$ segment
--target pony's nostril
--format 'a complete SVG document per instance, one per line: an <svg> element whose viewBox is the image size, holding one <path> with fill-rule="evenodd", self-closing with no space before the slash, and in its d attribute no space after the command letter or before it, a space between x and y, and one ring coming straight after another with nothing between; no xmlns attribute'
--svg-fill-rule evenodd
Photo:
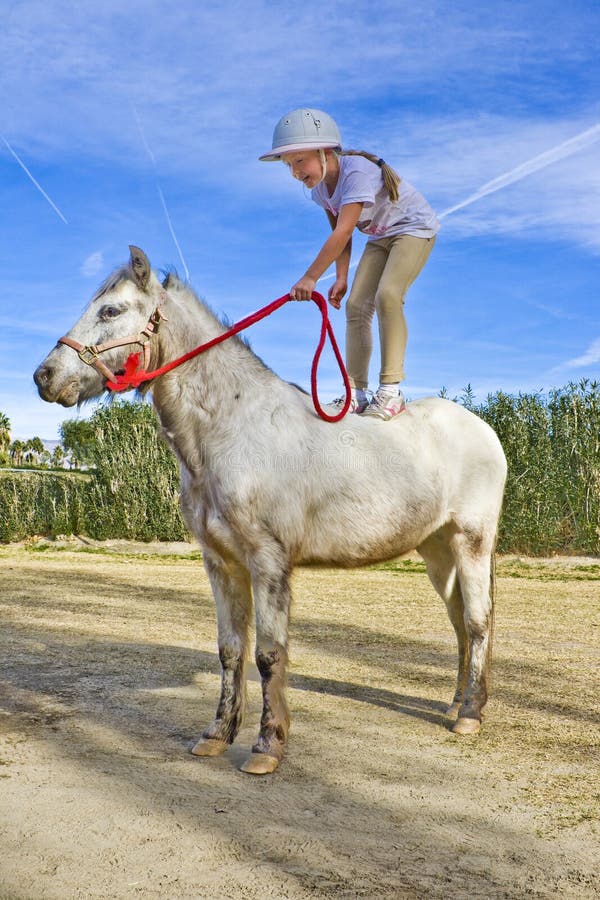
<svg viewBox="0 0 600 900"><path fill-rule="evenodd" d="M43 387L48 383L50 375L50 371L48 365L40 365L36 370L33 377L35 384L39 387Z"/></svg>

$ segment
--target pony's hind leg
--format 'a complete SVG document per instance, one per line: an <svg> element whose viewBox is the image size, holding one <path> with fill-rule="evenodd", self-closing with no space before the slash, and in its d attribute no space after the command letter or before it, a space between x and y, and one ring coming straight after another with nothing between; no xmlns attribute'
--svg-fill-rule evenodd
<svg viewBox="0 0 600 900"><path fill-rule="evenodd" d="M252 606L252 600L249 574L240 567L227 564L218 557L204 550L204 562L211 584L216 604L218 627L218 643L222 674L220 699L215 719L204 731L201 738L190 751L196 756L218 756L235 740L243 718L245 695L245 662L247 654L247 635Z"/></svg>
<svg viewBox="0 0 600 900"><path fill-rule="evenodd" d="M285 693L288 656L287 650L289 614L291 598L290 587L290 566L272 546L271 552L264 552L261 560L257 560L252 580L256 620L256 662L261 678L263 707L258 738L252 749L252 753L241 767L242 771L258 775L267 774L275 770L283 756L287 742L289 727L289 716Z"/></svg>
<svg viewBox="0 0 600 900"><path fill-rule="evenodd" d="M469 644L464 617L463 600L454 557L445 529L441 529L417 548L425 562L428 575L433 586L445 603L449 618L456 634L458 650L458 669L456 690L451 704L445 714L456 717L463 700L468 678Z"/></svg>
<svg viewBox="0 0 600 900"><path fill-rule="evenodd" d="M488 686L491 664L494 616L494 559L495 537L469 530L455 534L453 544L464 609L464 618L468 639L468 669L466 686L453 732L459 734L472 734L479 731L483 709L488 699Z"/></svg>

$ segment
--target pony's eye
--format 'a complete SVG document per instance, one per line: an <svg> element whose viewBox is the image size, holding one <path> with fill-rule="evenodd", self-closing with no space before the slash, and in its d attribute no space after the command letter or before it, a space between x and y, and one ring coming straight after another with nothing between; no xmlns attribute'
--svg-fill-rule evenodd
<svg viewBox="0 0 600 900"><path fill-rule="evenodd" d="M102 307L99 313L99 317L104 320L116 317L122 312L122 310L114 306L107 305Z"/></svg>

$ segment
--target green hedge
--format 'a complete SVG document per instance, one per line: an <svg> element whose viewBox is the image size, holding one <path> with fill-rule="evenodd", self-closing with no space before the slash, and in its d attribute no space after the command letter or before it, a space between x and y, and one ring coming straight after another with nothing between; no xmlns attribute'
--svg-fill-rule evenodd
<svg viewBox="0 0 600 900"><path fill-rule="evenodd" d="M87 529L88 534L96 539L115 538L172 541L190 539L179 511L179 468L171 451L157 435L158 421L153 408L147 403L115 402L97 410L91 419L95 434L92 457L95 468L95 476L90 487L90 514Z"/></svg>
<svg viewBox="0 0 600 900"><path fill-rule="evenodd" d="M600 385L595 382L583 381L552 391L549 395L533 394L507 395L501 392L488 397L487 403L471 407L494 428L502 443L508 462L508 475L498 548L505 552L520 552L536 555L556 552L600 554Z"/></svg>
<svg viewBox="0 0 600 900"><path fill-rule="evenodd" d="M508 459L508 478L498 546L501 551L540 554L557 552L600 554L600 383L583 381L549 393L512 396L501 392L489 396L484 404L476 404L469 389L459 401L486 420L497 432ZM32 535L86 534L94 538L122 538L142 540L179 540L190 539L178 509L179 473L173 454L157 436L158 422L150 404L118 401L97 409L90 420L95 431L91 459L94 469L86 478L69 473L0 472L0 541L20 540Z"/></svg>
<svg viewBox="0 0 600 900"><path fill-rule="evenodd" d="M35 535L50 536L80 534L87 532L90 477L85 475L50 471L10 471L0 469L0 541L5 542L22 540Z"/></svg>
<svg viewBox="0 0 600 900"><path fill-rule="evenodd" d="M0 471L0 542L17 541L36 535L48 536L82 534L96 539L117 538L148 541L155 540L171 541L190 539L179 511L179 470L172 453L157 436L158 423L153 409L146 403L115 402L97 409L90 420L94 433L94 441L89 460L92 468L87 475L58 471Z"/></svg>

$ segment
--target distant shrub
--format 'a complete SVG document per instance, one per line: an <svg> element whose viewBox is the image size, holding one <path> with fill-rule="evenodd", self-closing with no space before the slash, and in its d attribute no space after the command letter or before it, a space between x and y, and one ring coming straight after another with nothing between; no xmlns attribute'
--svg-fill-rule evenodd
<svg viewBox="0 0 600 900"><path fill-rule="evenodd" d="M95 437L90 449L89 461L94 466L94 477L90 487L90 509L87 526L88 535L98 539L115 538L146 540L183 540L189 537L179 511L179 468L171 451L157 435L158 421L153 408L145 402L114 402L97 410L89 420Z"/></svg>
<svg viewBox="0 0 600 900"><path fill-rule="evenodd" d="M86 449L89 477L60 472L0 472L0 541L19 540L35 534L48 535L82 533L98 539L183 540L190 538L179 511L179 469L173 454L157 435L158 423L154 409L147 403L117 401L97 409L88 422L94 438ZM500 551L539 555L557 552L600 554L600 383L585 381L552 391L547 397L539 393L514 396L501 392L489 395L485 403L477 404L470 387L458 401L488 422L496 430L508 459L508 476L498 547Z"/></svg>
<svg viewBox="0 0 600 900"><path fill-rule="evenodd" d="M563 530L566 539L575 549L600 553L600 383L584 381L551 392L548 403L553 449L554 453L557 491L561 500L561 511Z"/></svg>
<svg viewBox="0 0 600 900"><path fill-rule="evenodd" d="M89 477L64 472L0 470L0 541L5 542L22 540L33 535L55 536L62 534L68 535L85 533L87 528Z"/></svg>
<svg viewBox="0 0 600 900"><path fill-rule="evenodd" d="M600 383L584 381L553 391L547 396L540 394L522 394L511 396L501 392L488 396L486 404L470 406L496 430L508 460L508 476L500 531L499 550L537 554L572 552L600 553Z"/></svg>

